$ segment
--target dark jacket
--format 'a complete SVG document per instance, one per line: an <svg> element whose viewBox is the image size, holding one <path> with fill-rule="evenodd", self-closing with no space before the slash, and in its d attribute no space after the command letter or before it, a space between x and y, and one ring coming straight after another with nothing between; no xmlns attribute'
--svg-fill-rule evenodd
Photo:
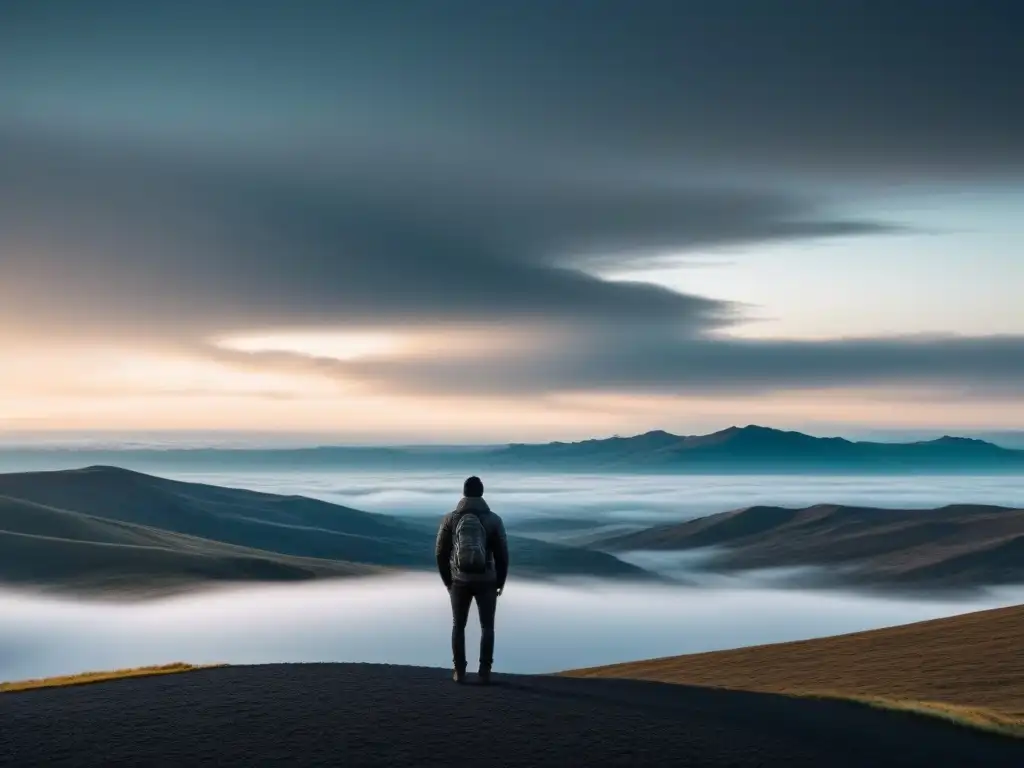
<svg viewBox="0 0 1024 768"><path fill-rule="evenodd" d="M436 541L435 552L438 570L447 588L454 582L481 582L494 581L499 589L504 587L508 571L508 553L506 532L501 518L490 510L483 498L475 497L464 497L460 501L455 510L444 517L439 528ZM487 533L488 561L486 571L482 573L460 573L452 561L453 553L453 535L458 517L464 512L472 512L477 514Z"/></svg>

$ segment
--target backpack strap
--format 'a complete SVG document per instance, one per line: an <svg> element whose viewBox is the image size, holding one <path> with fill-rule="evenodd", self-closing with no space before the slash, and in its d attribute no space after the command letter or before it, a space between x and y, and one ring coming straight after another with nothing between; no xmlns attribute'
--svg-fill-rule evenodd
<svg viewBox="0 0 1024 768"><path fill-rule="evenodd" d="M453 529L463 517L467 515L475 515L482 525L484 525L482 519L476 510L466 509L453 511Z"/></svg>

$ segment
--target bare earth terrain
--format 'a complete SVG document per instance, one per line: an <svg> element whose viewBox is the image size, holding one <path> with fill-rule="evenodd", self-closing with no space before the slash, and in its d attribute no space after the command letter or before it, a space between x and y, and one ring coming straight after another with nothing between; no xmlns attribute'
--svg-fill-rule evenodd
<svg viewBox="0 0 1024 768"><path fill-rule="evenodd" d="M92 766L125 765L450 766L454 755L470 755L477 764L511 767L585 765L703 766L872 767L953 765L1017 768L1024 763L1024 742L948 725L938 720L868 708L857 704L627 680L503 675L492 687L453 684L446 670L378 665L306 664L211 668L186 673L0 695L0 765Z"/></svg>

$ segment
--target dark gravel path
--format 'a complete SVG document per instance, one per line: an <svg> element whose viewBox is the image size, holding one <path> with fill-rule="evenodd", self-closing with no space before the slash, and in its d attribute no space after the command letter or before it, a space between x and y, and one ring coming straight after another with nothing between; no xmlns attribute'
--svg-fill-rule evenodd
<svg viewBox="0 0 1024 768"><path fill-rule="evenodd" d="M0 766L232 766L427 766L472 763L493 766L773 766L800 767L971 766L1024 767L1024 744L904 714L883 712L851 704L701 689L646 682L518 676L499 677L491 687L453 684L444 670L374 665L312 664L233 667L75 687L0 695Z"/></svg>

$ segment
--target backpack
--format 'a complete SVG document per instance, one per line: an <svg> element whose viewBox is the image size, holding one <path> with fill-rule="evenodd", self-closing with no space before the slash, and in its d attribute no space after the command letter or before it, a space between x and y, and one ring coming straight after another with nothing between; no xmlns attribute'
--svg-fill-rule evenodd
<svg viewBox="0 0 1024 768"><path fill-rule="evenodd" d="M477 514L473 512L463 512L459 516L455 526L453 541L454 566L461 572L469 574L486 572L488 563L487 552L487 533L482 522Z"/></svg>

